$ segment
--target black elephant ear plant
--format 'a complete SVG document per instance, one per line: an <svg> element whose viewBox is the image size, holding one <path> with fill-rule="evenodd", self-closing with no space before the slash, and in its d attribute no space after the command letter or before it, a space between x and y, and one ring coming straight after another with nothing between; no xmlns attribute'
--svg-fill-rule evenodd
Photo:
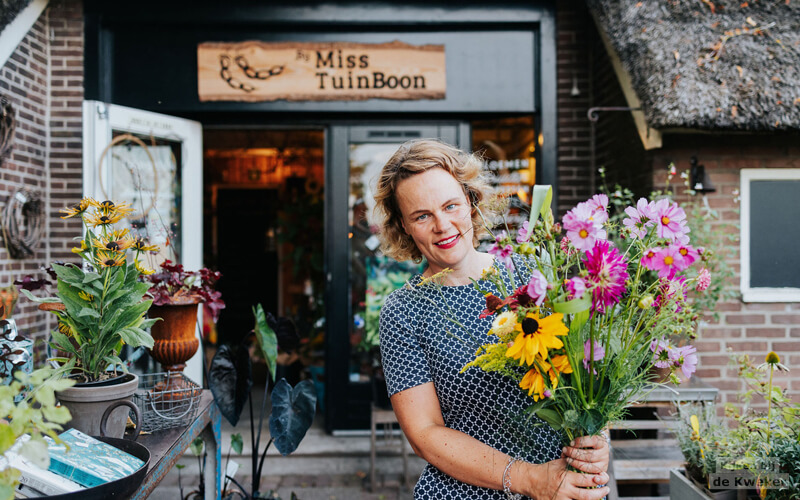
<svg viewBox="0 0 800 500"><path fill-rule="evenodd" d="M311 380L303 380L293 387L283 378L277 381L269 395L270 380L275 380L278 349L290 349L297 346L298 336L293 324L284 318L276 318L265 312L260 304L253 308L255 319L254 336L268 367L268 378L265 382L261 409L258 418L257 429L253 409L253 400L249 398L253 384L251 360L248 348L249 335L237 346L222 345L213 358L209 371L209 386L222 413L234 427L238 422L245 403L249 401L252 460L252 484L249 492L232 478L226 476L222 496L232 480L240 489L235 493L246 499L275 498L273 492L261 493L259 489L264 461L269 447L273 442L280 453L285 456L295 451L311 425L316 411L316 391ZM260 441L267 400L271 400L271 410L268 414L270 438L259 459Z"/></svg>
<svg viewBox="0 0 800 500"><path fill-rule="evenodd" d="M66 405L71 392L83 390L90 386L93 391L90 399L103 399L96 393L106 391L113 400L121 386L123 394L132 395L138 386L138 378L133 374L126 374L126 368L119 355L124 344L133 347L152 347L153 340L148 330L157 320L144 318L153 301L144 297L150 286L139 278L153 272L144 267L140 259L146 253L158 249L141 239L131 237L127 229L118 230L113 226L132 212L130 205L109 200L99 202L90 198L83 198L80 202L62 211L65 218L80 217L83 224L83 235L76 238L78 245L71 251L81 259L82 264L52 264L57 278L57 289L55 297L37 298L23 287L22 293L39 304L40 309L51 311L57 318L57 329L51 332L50 345L59 354L50 359L60 365L56 372L73 377L79 384L58 394L59 400ZM99 417L87 416L85 425L81 420L88 409L71 407L73 426L89 434L99 434ZM121 434L128 411L121 409L112 415L112 420L121 420L120 431L110 434ZM105 402L101 406L101 414L109 404Z"/></svg>

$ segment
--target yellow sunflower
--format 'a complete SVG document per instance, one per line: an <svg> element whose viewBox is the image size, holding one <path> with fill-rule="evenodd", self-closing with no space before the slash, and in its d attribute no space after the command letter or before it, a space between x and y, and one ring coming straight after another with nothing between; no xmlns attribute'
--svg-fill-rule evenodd
<svg viewBox="0 0 800 500"><path fill-rule="evenodd" d="M94 201L91 197L85 197L76 203L71 206L59 211L65 214L60 218L65 219L81 215L91 206L93 205Z"/></svg>
<svg viewBox="0 0 800 500"><path fill-rule="evenodd" d="M533 397L534 401L538 401L540 398L549 397L545 393L548 389L544 377L543 372L549 376L551 389L555 389L558 385L558 376L552 368L550 364L540 359L537 359L537 366L528 371L520 382L519 386L524 390L528 389L528 395Z"/></svg>
<svg viewBox="0 0 800 500"><path fill-rule="evenodd" d="M98 252L96 262L99 267L103 268L112 267L116 267L121 266L125 264L125 255L123 254L112 252L108 252L102 250Z"/></svg>
<svg viewBox="0 0 800 500"><path fill-rule="evenodd" d="M147 268L143 266L141 262L139 260L135 260L134 265L134 266L139 273L143 275L150 275L154 274L155 271Z"/></svg>
<svg viewBox="0 0 800 500"><path fill-rule="evenodd" d="M532 365L537 354L543 359L547 359L547 349L557 349L563 347L563 342L556 336L563 336L569 332L563 321L563 314L556 313L541 319L537 313L529 312L523 321L515 325L514 329L519 332L512 345L507 352L505 356L520 360L520 366L524 363Z"/></svg>
<svg viewBox="0 0 800 500"><path fill-rule="evenodd" d="M158 251L159 247L156 245L149 245L145 239L141 237L137 237L133 242L131 248L139 252L154 251Z"/></svg>

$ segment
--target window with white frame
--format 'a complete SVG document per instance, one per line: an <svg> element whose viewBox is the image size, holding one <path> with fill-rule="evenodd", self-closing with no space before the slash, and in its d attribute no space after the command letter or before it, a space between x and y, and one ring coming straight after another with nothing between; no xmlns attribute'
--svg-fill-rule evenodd
<svg viewBox="0 0 800 500"><path fill-rule="evenodd" d="M742 297L745 302L796 302L800 300L800 169L741 169L741 213L740 217L741 255L741 287Z"/></svg>

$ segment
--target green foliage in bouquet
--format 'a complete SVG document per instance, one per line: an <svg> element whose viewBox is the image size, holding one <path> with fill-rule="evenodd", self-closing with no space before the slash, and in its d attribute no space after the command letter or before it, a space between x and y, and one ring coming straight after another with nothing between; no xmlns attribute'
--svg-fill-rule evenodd
<svg viewBox="0 0 800 500"><path fill-rule="evenodd" d="M59 442L58 434L62 429L62 425L70 421L71 416L67 408L56 405L55 391L63 390L73 385L74 381L53 376L55 371L50 368L41 368L29 374L19 370L14 373L14 380L7 385L0 385L0 442L0 455L5 454L21 436L28 434L31 438L21 446L19 453L33 463L46 470L49 463L48 448L43 436L48 436ZM15 498L14 490L19 482L20 472L4 463L0 468L0 500L9 500ZM15 399L21 395L25 395L15 404Z"/></svg>
<svg viewBox="0 0 800 500"><path fill-rule="evenodd" d="M113 225L131 212L130 206L125 204L118 205L111 201L98 202L90 198L85 198L74 206L64 210L64 218L80 216L84 226L84 236L77 239L80 245L72 250L84 261L83 267L72 264L52 265L57 275L57 297L37 298L25 289L21 290L32 300L45 304L58 317L58 328L52 332L51 346L66 354L53 359L61 363L60 373L80 372L88 382L104 378L109 367L125 369L119 355L123 345L153 347L153 340L147 330L156 320L144 318L153 300L143 300L151 285L140 281L140 276L153 273L141 265L140 257L143 253L158 250L140 238L131 238L127 229L115 230Z"/></svg>

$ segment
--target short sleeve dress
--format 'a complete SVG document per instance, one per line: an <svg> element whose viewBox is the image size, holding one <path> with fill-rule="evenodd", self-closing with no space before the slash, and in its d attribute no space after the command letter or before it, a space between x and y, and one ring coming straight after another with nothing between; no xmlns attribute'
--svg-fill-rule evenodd
<svg viewBox="0 0 800 500"><path fill-rule="evenodd" d="M475 367L459 374L464 365L473 360L478 347L490 341L486 333L491 327L493 317L479 318L485 306L485 298L473 285L436 287L418 286L423 278L417 274L402 288L393 292L386 300L380 314L380 343L383 367L390 395L429 382L433 382L447 426L465 433L492 447L513 457L535 463L543 463L561 457L561 436L536 418L526 424L518 418L532 402L512 379L496 373L487 373ZM414 499L459 500L472 499L505 500L503 491L469 485L457 480L428 464L423 471L414 490ZM444 311L455 314L467 331L457 326L445 317ZM491 283L484 281L480 283L484 290L500 295ZM513 290L509 275L502 266L498 266L509 288Z"/></svg>

